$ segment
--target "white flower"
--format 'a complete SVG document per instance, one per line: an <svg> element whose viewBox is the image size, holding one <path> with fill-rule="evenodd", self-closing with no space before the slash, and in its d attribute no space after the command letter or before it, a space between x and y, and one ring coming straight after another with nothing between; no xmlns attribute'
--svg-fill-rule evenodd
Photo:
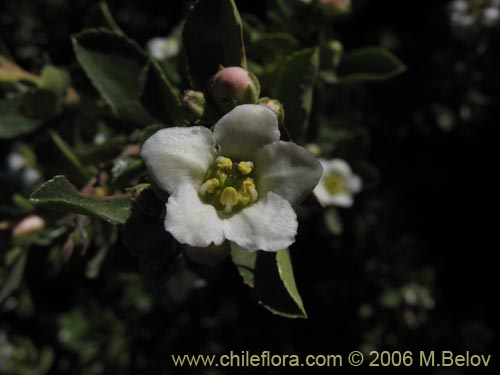
<svg viewBox="0 0 500 375"><path fill-rule="evenodd" d="M13 151L8 154L6 161L7 167L7 171L10 173L16 173L20 171L27 163L25 157L18 152L17 151Z"/></svg>
<svg viewBox="0 0 500 375"><path fill-rule="evenodd" d="M449 10L450 8L450 19L453 26L459 28L463 28L467 29L474 25L478 18L473 14L470 11L468 2L465 0L455 0L450 3Z"/></svg>
<svg viewBox="0 0 500 375"><path fill-rule="evenodd" d="M493 0L485 2L481 6L465 0L455 0L450 3L449 9L450 11L450 19L453 26L458 28L469 29L473 26L494 26L500 19L500 0Z"/></svg>
<svg viewBox="0 0 500 375"><path fill-rule="evenodd" d="M450 3L450 7L451 11L456 12L464 13L467 12L468 6L467 1L465 0L455 0Z"/></svg>
<svg viewBox="0 0 500 375"><path fill-rule="evenodd" d="M180 34L178 31L174 31L170 36L166 37L157 37L150 39L147 43L147 49L150 54L155 58L159 60L167 59L175 56L179 53L180 49Z"/></svg>
<svg viewBox="0 0 500 375"><path fill-rule="evenodd" d="M486 25L491 26L498 22L498 21L500 17L500 7L493 5L489 6L484 9L482 14L483 16L483 20Z"/></svg>
<svg viewBox="0 0 500 375"><path fill-rule="evenodd" d="M37 170L33 168L25 168L21 173L21 179L24 184L25 185L29 187L36 185L41 179L42 177L41 173Z"/></svg>
<svg viewBox="0 0 500 375"><path fill-rule="evenodd" d="M320 178L322 169L320 163L305 149L293 143L281 141L276 115L265 106L248 104L238 106L224 116L215 124L213 132L202 126L166 128L158 131L145 142L141 154L152 178L159 187L170 194L166 207L165 228L181 243L199 247L222 244L226 239L250 251L260 250L275 251L288 247L294 242L298 224L293 205L298 203L310 193Z"/></svg>
<svg viewBox="0 0 500 375"><path fill-rule="evenodd" d="M323 173L317 186L315 187L314 192L319 201L324 205L334 205L344 207L350 207L353 203L353 194L359 192L362 187L362 182L359 176L355 175L347 163L340 159L330 159L332 160L319 159L320 162L323 168Z"/></svg>

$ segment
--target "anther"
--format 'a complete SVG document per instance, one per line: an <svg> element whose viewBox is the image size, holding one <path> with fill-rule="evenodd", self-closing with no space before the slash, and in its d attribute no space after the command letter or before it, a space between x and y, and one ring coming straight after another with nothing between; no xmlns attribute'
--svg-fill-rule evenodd
<svg viewBox="0 0 500 375"><path fill-rule="evenodd" d="M205 196L207 192L212 194L219 185L219 181L217 178L213 178L208 180L200 186L200 188L199 193L203 196Z"/></svg>
<svg viewBox="0 0 500 375"><path fill-rule="evenodd" d="M220 196L220 202L224 207L224 208L223 212L227 214L231 213L232 209L238 202L238 194L236 190L232 187L225 187Z"/></svg>
<svg viewBox="0 0 500 375"><path fill-rule="evenodd" d="M244 181L242 185L244 194L249 197L252 203L256 201L258 197L258 193L256 189L256 187L254 183L251 179L248 179Z"/></svg>
<svg viewBox="0 0 500 375"><path fill-rule="evenodd" d="M220 156L216 158L216 164L219 169L231 169L233 165L233 163L231 159L226 157Z"/></svg>
<svg viewBox="0 0 500 375"><path fill-rule="evenodd" d="M253 162L249 161L242 161L238 163L237 167L239 172L243 175L247 175L251 173L254 167L254 166Z"/></svg>

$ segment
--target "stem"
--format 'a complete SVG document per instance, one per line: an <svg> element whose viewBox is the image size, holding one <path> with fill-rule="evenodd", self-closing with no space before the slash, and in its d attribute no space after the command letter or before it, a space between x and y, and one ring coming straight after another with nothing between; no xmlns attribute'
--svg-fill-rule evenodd
<svg viewBox="0 0 500 375"><path fill-rule="evenodd" d="M113 31L114 31L118 34L125 35L125 34L121 28L119 27L112 14L106 1L102 1L99 5L102 13L106 21Z"/></svg>

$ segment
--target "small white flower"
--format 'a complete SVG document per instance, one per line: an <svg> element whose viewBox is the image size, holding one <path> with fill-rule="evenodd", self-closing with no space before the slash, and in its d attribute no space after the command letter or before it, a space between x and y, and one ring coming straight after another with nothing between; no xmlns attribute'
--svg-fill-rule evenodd
<svg viewBox="0 0 500 375"><path fill-rule="evenodd" d="M500 0L492 0L483 3L478 6L472 2L469 2L465 0L455 0L450 3L449 9L450 11L450 19L453 26L459 29L469 29L474 26L494 26L500 19Z"/></svg>
<svg viewBox="0 0 500 375"><path fill-rule="evenodd" d="M33 168L25 168L21 173L21 179L24 185L31 187L37 184L42 178L42 177L41 173L37 170Z"/></svg>
<svg viewBox="0 0 500 375"><path fill-rule="evenodd" d="M8 154L6 161L7 161L7 171L10 173L18 173L27 163L25 157L18 152L17 151L13 151Z"/></svg>
<svg viewBox="0 0 500 375"><path fill-rule="evenodd" d="M362 182L359 176L355 175L347 163L340 159L330 159L332 160L319 159L320 162L323 168L323 173L317 186L315 187L314 192L319 201L324 205L334 205L344 207L350 207L353 203L353 194L359 192L362 187Z"/></svg>
<svg viewBox="0 0 500 375"><path fill-rule="evenodd" d="M145 142L141 154L152 178L160 188L170 193L166 208L165 228L181 243L199 247L222 244L226 239L250 251L260 250L275 251L288 247L294 242L298 224L293 205L298 203L310 193L320 178L322 169L320 163L305 149L293 143L280 141L280 134L277 119L274 113L264 106L249 104L238 106L224 116L215 124L213 132L202 126L166 128L158 131Z"/></svg>
<svg viewBox="0 0 500 375"><path fill-rule="evenodd" d="M465 0L455 0L451 2L449 7L450 11L450 20L453 26L458 28L462 28L466 29L472 27L476 23L477 19L475 15L470 12L468 2Z"/></svg>
<svg viewBox="0 0 500 375"><path fill-rule="evenodd" d="M176 29L170 36L164 37L157 37L150 39L147 43L147 49L150 54L155 58L159 60L164 60L175 56L179 53L180 49L180 32Z"/></svg>
<svg viewBox="0 0 500 375"><path fill-rule="evenodd" d="M456 12L464 13L467 11L468 7L467 1L465 0L455 0L450 3L450 7L451 11Z"/></svg>
<svg viewBox="0 0 500 375"><path fill-rule="evenodd" d="M498 6L491 5L491 6L485 8L482 13L484 23L489 26L491 26L498 22L498 21L500 17L500 7Z"/></svg>

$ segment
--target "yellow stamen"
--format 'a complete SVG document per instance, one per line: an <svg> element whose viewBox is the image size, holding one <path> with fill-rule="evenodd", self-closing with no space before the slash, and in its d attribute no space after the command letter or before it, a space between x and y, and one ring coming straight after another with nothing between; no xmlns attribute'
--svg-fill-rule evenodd
<svg viewBox="0 0 500 375"><path fill-rule="evenodd" d="M254 165L252 162L248 161L242 161L238 163L237 167L239 171L242 175L247 175L251 173L253 169Z"/></svg>
<svg viewBox="0 0 500 375"><path fill-rule="evenodd" d="M224 208L223 212L227 214L231 213L232 209L232 207L236 205L238 202L238 194L236 190L232 187L225 187L220 196L220 202L224 207Z"/></svg>
<svg viewBox="0 0 500 375"><path fill-rule="evenodd" d="M216 164L219 169L231 169L233 165L233 163L231 159L226 157L220 156L216 158Z"/></svg>
<svg viewBox="0 0 500 375"><path fill-rule="evenodd" d="M215 178L219 180L219 186L223 186L224 185L227 178L227 175L224 173L218 170L215 173Z"/></svg>
<svg viewBox="0 0 500 375"><path fill-rule="evenodd" d="M213 178L206 181L206 182L201 185L199 192L202 196L205 196L207 192L212 194L219 185L219 181L217 178Z"/></svg>
<svg viewBox="0 0 500 375"><path fill-rule="evenodd" d="M247 179L242 183L243 192L246 196L250 197L252 203L256 201L258 197L258 193L256 189L256 187L252 179Z"/></svg>
<svg viewBox="0 0 500 375"><path fill-rule="evenodd" d="M332 174L327 175L324 180L324 184L327 191L332 195L340 194L340 193L344 192L346 188L345 183L344 177L336 173L332 173Z"/></svg>

